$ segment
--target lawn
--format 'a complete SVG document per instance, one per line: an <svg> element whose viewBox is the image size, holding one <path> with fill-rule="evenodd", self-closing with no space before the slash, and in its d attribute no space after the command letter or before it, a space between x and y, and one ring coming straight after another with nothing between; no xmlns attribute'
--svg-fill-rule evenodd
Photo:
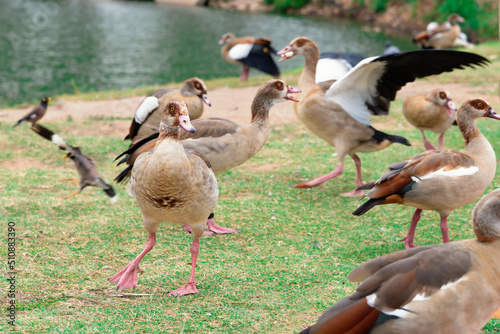
<svg viewBox="0 0 500 334"><path fill-rule="evenodd" d="M157 235L157 244L141 263L143 271L136 291L117 291L107 279L123 268L143 249L148 234L142 228L142 216L134 198L128 196L123 185L114 185L121 198L112 206L99 188L87 188L80 194L64 201L61 197L76 191L77 185L62 179L77 177L72 161L62 158L63 152L35 135L27 125L12 129L10 123L0 121L2 149L0 153L0 212L4 247L0 247L0 255L6 260L8 221L16 224L16 328L18 332L89 333L101 332L180 333L294 333L313 323L323 311L335 302L353 292L357 285L347 280L348 273L364 261L404 248L400 239L406 235L413 209L399 206L378 206L360 218L350 215L362 202L357 199L339 197L340 193L352 190L355 182L354 164L348 157L344 174L318 188L302 191L290 186L329 172L336 166L335 150L313 135L301 123L273 126L268 143L259 153L244 165L217 176L221 194L214 214L218 225L237 228L240 234L202 238L196 276L199 294L175 299L167 293L185 284L189 276L191 236L177 226L163 224ZM375 180L391 163L405 159L424 150L419 131L408 126L401 113L402 100L398 99L391 106L391 115L376 118L373 124L376 128L407 137L413 144L412 148L396 144L383 151L361 155L365 181ZM94 158L102 175L110 181L120 170L112 161L126 147L121 136L68 136L64 138ZM486 70L455 72L426 80L440 82L467 82L480 86L479 75L498 82L499 62L495 61ZM469 222L474 202L453 212L449 219L451 240L474 238ZM417 245L441 243L438 214L424 211L415 239ZM58 123L40 122L50 128L59 131L76 127L84 131L114 120L105 118L94 118L79 122L69 118ZM500 142L500 122L482 118L476 123L500 155L496 143ZM454 126L445 136L445 147L463 149L463 138ZM499 43L489 43L475 51L486 54L500 51ZM497 332L500 326L499 320L491 320L483 331L487 333ZM10 330L6 317L1 317L0 330ZM487 192L498 187L500 180L497 175ZM4 292L2 300L6 307L10 301ZM432 142L437 143L437 135L428 135ZM8 275L5 260L2 275Z"/></svg>

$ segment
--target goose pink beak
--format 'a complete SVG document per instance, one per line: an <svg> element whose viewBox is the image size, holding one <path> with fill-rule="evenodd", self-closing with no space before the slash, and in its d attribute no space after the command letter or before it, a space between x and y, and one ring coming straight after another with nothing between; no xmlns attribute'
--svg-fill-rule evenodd
<svg viewBox="0 0 500 334"><path fill-rule="evenodd" d="M290 96L288 94L293 93L301 93L301 90L297 88L292 87L288 85L287 84L287 96L286 94L285 99L296 102L300 102L295 98L296 97Z"/></svg>
<svg viewBox="0 0 500 334"><path fill-rule="evenodd" d="M203 93L200 97L204 103L208 105L210 108L211 104L211 103L208 98L206 93Z"/></svg>
<svg viewBox="0 0 500 334"><path fill-rule="evenodd" d="M485 116L487 117L495 119L500 120L500 115L496 113L494 109L490 107L488 110L488 114Z"/></svg>
<svg viewBox="0 0 500 334"><path fill-rule="evenodd" d="M447 112L447 114L451 119L453 116L453 111L456 111L457 109L457 108L454 102L450 100L445 104L445 108Z"/></svg>
<svg viewBox="0 0 500 334"><path fill-rule="evenodd" d="M179 126L186 131L194 133L196 130L192 125L188 114L181 114L179 117Z"/></svg>
<svg viewBox="0 0 500 334"><path fill-rule="evenodd" d="M278 60L280 61L283 61L290 58L294 56L294 53L291 46L289 45L287 46L280 51L276 53L282 57Z"/></svg>

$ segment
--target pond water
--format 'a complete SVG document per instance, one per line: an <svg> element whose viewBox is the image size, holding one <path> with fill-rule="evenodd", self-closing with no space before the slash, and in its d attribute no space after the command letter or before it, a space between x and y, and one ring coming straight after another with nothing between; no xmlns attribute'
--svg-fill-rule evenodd
<svg viewBox="0 0 500 334"><path fill-rule="evenodd" d="M220 47L217 43L222 34L229 31L238 35L266 36L272 38L275 49L279 50L296 36L307 36L316 42L322 51L342 51L359 52L369 56L382 54L386 36L381 33L367 31L358 24L271 14L254 14L220 10L207 7L188 7L140 1L30 0L19 1L0 0L0 105L8 105L27 101L36 102L40 97L68 93L131 88L180 82L195 75L203 79L233 76L239 76L240 68L225 62L220 55ZM390 36L391 40L403 50L415 49L409 38ZM298 58L277 64L282 72L303 65L303 59ZM254 69L250 75L261 74Z"/></svg>

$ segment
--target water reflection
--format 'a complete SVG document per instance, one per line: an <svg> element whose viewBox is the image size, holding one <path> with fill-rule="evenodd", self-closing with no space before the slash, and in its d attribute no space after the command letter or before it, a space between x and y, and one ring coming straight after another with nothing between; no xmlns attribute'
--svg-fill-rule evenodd
<svg viewBox="0 0 500 334"><path fill-rule="evenodd" d="M36 101L42 96L73 92L77 89L82 92L110 89L120 89L162 84L195 76L206 79L239 75L240 69L225 62L220 55L220 46L216 43L223 33L230 31L238 35L268 36L272 38L275 49L280 49L294 37L307 36L317 42L321 51L353 51L371 55L382 54L385 36L379 33L362 32L355 26L314 19L266 14L255 14L218 10L205 7L187 7L145 2L54 0L26 0L22 2L0 0L0 69L1 77L0 86L1 96L0 104ZM302 58L279 63L280 70L285 71L303 64ZM413 48L407 39L390 37L403 51ZM256 75L258 71L251 71L251 75Z"/></svg>

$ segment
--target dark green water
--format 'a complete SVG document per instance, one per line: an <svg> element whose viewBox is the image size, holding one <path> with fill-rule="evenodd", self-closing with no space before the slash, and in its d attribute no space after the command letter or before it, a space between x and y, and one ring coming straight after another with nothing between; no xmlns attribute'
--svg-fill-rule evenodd
<svg viewBox="0 0 500 334"><path fill-rule="evenodd" d="M220 47L217 43L223 33L230 31L238 35L266 36L273 38L273 46L279 50L296 36L306 36L318 43L321 51L348 51L364 53L368 56L381 54L386 36L380 33L361 31L359 25L269 14L255 14L218 10L205 7L189 7L168 5L151 2L114 1L51 0L0 0L0 105L9 105L29 101L38 101L40 97L68 93L116 89L133 88L182 81L195 75L203 79L240 75L240 68L225 62L220 55ZM284 71L303 65L303 59L293 59L277 65ZM390 37L402 50L412 49L409 38Z"/></svg>

